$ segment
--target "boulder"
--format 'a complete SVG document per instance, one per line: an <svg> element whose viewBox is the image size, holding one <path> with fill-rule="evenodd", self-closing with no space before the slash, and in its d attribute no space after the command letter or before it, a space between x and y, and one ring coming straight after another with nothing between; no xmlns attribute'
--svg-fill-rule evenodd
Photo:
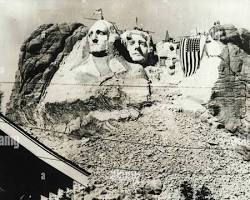
<svg viewBox="0 0 250 200"><path fill-rule="evenodd" d="M217 29L214 31L218 33L219 34L214 34L219 38L215 38L217 39L224 43L224 44L231 43L236 45L245 51L245 52L250 53L250 33L247 29L241 28L237 29L234 25L228 24L224 25L217 25L215 29Z"/></svg>
<svg viewBox="0 0 250 200"><path fill-rule="evenodd" d="M162 191L163 187L163 184L161 180L157 179L152 179L154 180L150 180L146 183L144 188L146 193L149 194L160 195Z"/></svg>

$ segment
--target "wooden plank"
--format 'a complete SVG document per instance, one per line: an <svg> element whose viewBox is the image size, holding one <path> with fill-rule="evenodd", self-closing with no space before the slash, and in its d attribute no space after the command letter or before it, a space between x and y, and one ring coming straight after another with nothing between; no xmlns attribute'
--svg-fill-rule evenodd
<svg viewBox="0 0 250 200"><path fill-rule="evenodd" d="M87 186L88 182L89 182L88 177L90 174L73 163L54 152L38 141L29 134L27 133L22 129L10 121L5 117L1 114L0 115L0 130L1 130L13 139L18 140L17 142L33 154L48 164L71 178L84 186Z"/></svg>

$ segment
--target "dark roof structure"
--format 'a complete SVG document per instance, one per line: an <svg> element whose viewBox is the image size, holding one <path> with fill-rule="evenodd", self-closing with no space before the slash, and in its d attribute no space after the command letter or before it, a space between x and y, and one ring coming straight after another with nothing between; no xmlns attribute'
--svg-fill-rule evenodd
<svg viewBox="0 0 250 200"><path fill-rule="evenodd" d="M21 128L16 125L4 116L5 115L0 114L0 138L2 142L4 137L12 138L11 140L15 141L16 146L10 142L6 145L0 141L0 154L1 158L0 167L0 199L8 200L9 199L27 199L39 199L41 195L46 197L50 193L56 193L60 189L73 188L73 181L75 181L86 187L88 183L88 177L90 173L82 169L75 164L59 155L41 143Z"/></svg>

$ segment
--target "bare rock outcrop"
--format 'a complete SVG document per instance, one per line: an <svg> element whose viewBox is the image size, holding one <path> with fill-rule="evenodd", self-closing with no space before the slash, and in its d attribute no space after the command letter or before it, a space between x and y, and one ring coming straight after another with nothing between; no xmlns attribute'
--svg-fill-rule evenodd
<svg viewBox="0 0 250 200"><path fill-rule="evenodd" d="M224 48L221 56L222 60L221 64L219 66L219 77L213 89L212 93L211 100L208 105L208 107L212 114L225 124L225 128L233 132L238 131L245 133L250 133L249 124L250 120L249 116L249 97L250 63L250 43L249 45L250 37L250 32L244 29L238 29L231 25L227 25L225 26L221 26L222 34L219 40L225 44L225 48Z"/></svg>
<svg viewBox="0 0 250 200"><path fill-rule="evenodd" d="M237 29L234 25L228 24L230 25L221 25L218 27L218 31L220 31L220 41L221 41L225 44L231 43L236 45L240 48L242 49L249 54L250 52L250 44L249 46L250 38L250 33L247 29L241 28Z"/></svg>
<svg viewBox="0 0 250 200"><path fill-rule="evenodd" d="M16 82L13 89L9 104L8 104L6 113L9 118L21 124L26 122L32 120L32 114L36 106L54 74L58 69L60 64L64 57L68 55L76 42L84 37L87 33L87 28L83 24L77 23L73 23L69 24L66 23L62 24L45 24L36 29L24 43L21 47L21 51L19 57L18 69L16 73L15 82Z"/></svg>

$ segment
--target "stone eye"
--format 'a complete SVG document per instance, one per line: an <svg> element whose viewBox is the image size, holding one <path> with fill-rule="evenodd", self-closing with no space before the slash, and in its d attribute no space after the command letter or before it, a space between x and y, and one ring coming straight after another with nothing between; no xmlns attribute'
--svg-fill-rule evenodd
<svg viewBox="0 0 250 200"><path fill-rule="evenodd" d="M103 31L99 30L98 30L95 32L99 35L107 35L107 33Z"/></svg>
<svg viewBox="0 0 250 200"><path fill-rule="evenodd" d="M101 31L99 30L96 31L97 34L101 34Z"/></svg>
<svg viewBox="0 0 250 200"><path fill-rule="evenodd" d="M128 44L130 45L134 45L135 43L135 41L133 40L128 40Z"/></svg>
<svg viewBox="0 0 250 200"><path fill-rule="evenodd" d="M93 36L93 31L92 30L89 34L89 36L90 38L92 34Z"/></svg>
<svg viewBox="0 0 250 200"><path fill-rule="evenodd" d="M139 45L142 45L143 47L147 47L147 46L146 42L142 41L139 41Z"/></svg>
<svg viewBox="0 0 250 200"><path fill-rule="evenodd" d="M130 41L132 38L128 36L127 38L126 36L127 41Z"/></svg>

